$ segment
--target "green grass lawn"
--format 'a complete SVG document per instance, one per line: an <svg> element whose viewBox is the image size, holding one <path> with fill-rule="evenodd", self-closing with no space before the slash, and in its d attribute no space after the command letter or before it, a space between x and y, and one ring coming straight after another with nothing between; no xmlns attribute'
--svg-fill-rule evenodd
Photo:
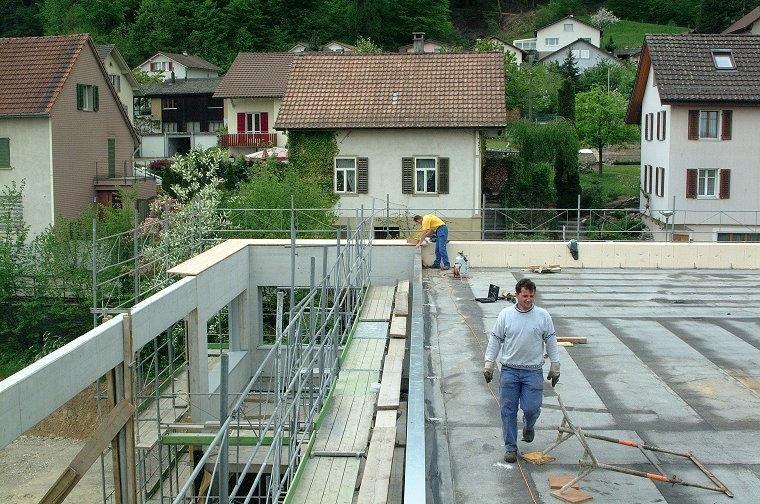
<svg viewBox="0 0 760 504"><path fill-rule="evenodd" d="M605 201L613 201L620 198L635 197L639 196L640 177L639 174L640 169L639 165L604 165L601 178L597 172L581 173L580 178L582 188L588 187L597 182L600 182L605 196Z"/></svg>
<svg viewBox="0 0 760 504"><path fill-rule="evenodd" d="M603 37L601 44L603 48L611 37L617 48L627 48L642 47L645 34L675 34L688 32L688 28L668 25L661 25L620 20L621 21L609 26L604 30ZM590 20L585 21L590 22Z"/></svg>

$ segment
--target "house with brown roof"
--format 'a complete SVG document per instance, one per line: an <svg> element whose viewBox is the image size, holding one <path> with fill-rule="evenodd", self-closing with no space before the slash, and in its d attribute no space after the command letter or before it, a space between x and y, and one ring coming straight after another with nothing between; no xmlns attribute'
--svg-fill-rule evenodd
<svg viewBox="0 0 760 504"><path fill-rule="evenodd" d="M506 125L507 117L505 105L503 55L497 52L403 54L397 53L344 55L308 54L295 58L275 126L278 131L326 131L334 134L338 149L334 162L334 190L340 197L339 210L344 217L354 216L357 210L390 206L395 210L421 214L435 211L449 223L453 235L465 236L464 231L475 231L480 235L481 178L484 154L483 137L488 134L495 134Z"/></svg>
<svg viewBox="0 0 760 504"><path fill-rule="evenodd" d="M42 231L59 217L74 218L95 201L105 205L118 204L118 189L132 188L137 192L139 209L146 210L148 201L156 195L156 179L135 176L133 152L140 140L129 120L91 38L85 34L79 35L19 38L0 38L0 187L25 181L23 197L23 218L32 235Z"/></svg>
<svg viewBox="0 0 760 504"><path fill-rule="evenodd" d="M758 6L725 29L722 33L727 34L760 35L760 6Z"/></svg>
<svg viewBox="0 0 760 504"><path fill-rule="evenodd" d="M559 20L537 29L535 37L530 39L521 39L513 41L514 46L525 51L535 50L539 53L539 57L542 58L563 48L579 39L584 40L596 47L600 47L602 33L600 29L570 14Z"/></svg>
<svg viewBox="0 0 760 504"><path fill-rule="evenodd" d="M641 211L665 224L670 223L672 239L700 241L756 241L760 239L760 226L757 215L760 186L760 143L757 138L757 125L760 120L760 38L742 35L685 34L681 35L649 35L645 37L639 66L625 122L641 125Z"/></svg>
<svg viewBox="0 0 760 504"><path fill-rule="evenodd" d="M97 45L98 54L120 99L133 125L134 123L134 94L141 88L130 68L115 45Z"/></svg>
<svg viewBox="0 0 760 504"><path fill-rule="evenodd" d="M252 53L240 52L212 95L215 99L223 102L227 133L220 136L221 144L229 149L232 155L243 155L269 147L286 145L287 137L284 131L276 132L274 126L285 91L292 62L302 56L290 52L278 53Z"/></svg>
<svg viewBox="0 0 760 504"><path fill-rule="evenodd" d="M602 62L613 64L621 64L620 60L611 54L595 46L585 40L579 39L572 42L560 49L541 58L539 62L543 64L550 63L554 63L562 65L570 52L576 64L577 69L582 72L587 69L595 66Z"/></svg>
<svg viewBox="0 0 760 504"><path fill-rule="evenodd" d="M216 65L209 62L199 56L190 55L185 52L181 53L176 53L161 51L156 53L138 65L135 70L140 70L146 72L150 75L159 75L165 80L169 80L173 78L177 80L187 79L206 78L218 77L222 69Z"/></svg>

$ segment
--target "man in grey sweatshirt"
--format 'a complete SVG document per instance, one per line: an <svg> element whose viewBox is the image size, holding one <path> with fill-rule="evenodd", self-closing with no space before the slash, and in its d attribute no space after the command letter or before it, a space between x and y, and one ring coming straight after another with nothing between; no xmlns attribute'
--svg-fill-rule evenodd
<svg viewBox="0 0 760 504"><path fill-rule="evenodd" d="M523 442L530 443L534 438L534 426L540 414L543 397L543 381L544 347L551 363L547 378L554 388L560 376L560 364L556 334L551 317L547 311L534 305L536 286L532 280L524 278L517 282L515 289L517 304L508 306L500 312L490 336L485 355L484 376L487 383L492 380L495 361L500 354L501 373L499 398L504 441L506 451L504 461L513 464L517 459L517 420L518 406L523 412Z"/></svg>

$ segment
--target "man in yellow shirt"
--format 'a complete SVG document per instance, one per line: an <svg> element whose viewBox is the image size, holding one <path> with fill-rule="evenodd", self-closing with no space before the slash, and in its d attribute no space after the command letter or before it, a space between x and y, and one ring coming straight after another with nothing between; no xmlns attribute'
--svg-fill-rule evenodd
<svg viewBox="0 0 760 504"><path fill-rule="evenodd" d="M444 221L435 215L427 214L425 216L417 215L414 216L414 221L421 226L422 231L416 247L420 247L425 239L430 236L435 236L435 260L432 267L436 268L440 267L443 271L450 269L450 263L446 248L448 240L448 229Z"/></svg>

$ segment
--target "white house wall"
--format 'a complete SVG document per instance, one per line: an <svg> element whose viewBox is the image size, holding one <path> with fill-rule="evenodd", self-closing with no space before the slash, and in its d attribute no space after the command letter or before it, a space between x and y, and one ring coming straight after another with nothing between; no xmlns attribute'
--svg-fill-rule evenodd
<svg viewBox="0 0 760 504"><path fill-rule="evenodd" d="M657 210L671 209L672 205L672 197L668 194L672 189L675 178L680 179L685 186L685 173L681 176L675 177L675 172L670 162L670 148L672 139L681 134L686 135L685 129L679 134L677 122L671 117L671 106L661 104L658 88L653 85L655 77L654 70L650 70L642 104L641 143L640 187L643 187L643 167L650 164L653 168L653 174L656 167L665 167L665 173L664 196L656 196L653 190L650 196L649 207L654 217L658 216ZM647 113L653 113L655 118L655 129L657 112L666 110L666 132L664 141L658 140L655 132L651 141L646 141L644 122ZM646 198L640 194L640 203L642 211L646 210L647 204ZM681 195L685 194L685 190L682 185Z"/></svg>
<svg viewBox="0 0 760 504"><path fill-rule="evenodd" d="M244 113L267 112L269 115L269 133L277 133L277 146L286 146L287 142L287 134L283 131L275 131L274 126L282 101L281 97L276 98L233 98L224 100L225 116L227 123L227 132L231 134L238 133L237 128L237 113ZM247 149L252 152L254 149Z"/></svg>
<svg viewBox="0 0 760 504"><path fill-rule="evenodd" d="M49 118L24 118L0 120L0 137L10 139L10 151L11 169L0 169L0 187L10 186L14 180L19 185L23 179L26 183L23 192L24 222L30 227L29 232L30 237L40 233L53 223L54 213L52 191L52 155L50 146L51 126Z"/></svg>
<svg viewBox="0 0 760 504"><path fill-rule="evenodd" d="M576 19L567 18L554 24L541 29L537 32L536 43L536 48L539 53L553 52L579 39L587 39L593 46L600 47L600 32L599 30L579 21ZM559 38L559 45L546 46L546 38ZM573 31L565 31L564 24L571 24L573 27Z"/></svg>
<svg viewBox="0 0 760 504"><path fill-rule="evenodd" d="M341 215L347 217L355 215L355 209L385 208L387 196L392 210L401 208L420 213L425 209L440 209L444 218L472 218L475 209L480 208L481 180L481 159L479 133L471 129L454 130L410 129L406 130L345 130L337 132L336 137L340 156L368 158L368 194L341 195L340 202ZM402 194L401 173L404 157L449 157L449 194L428 195Z"/></svg>

